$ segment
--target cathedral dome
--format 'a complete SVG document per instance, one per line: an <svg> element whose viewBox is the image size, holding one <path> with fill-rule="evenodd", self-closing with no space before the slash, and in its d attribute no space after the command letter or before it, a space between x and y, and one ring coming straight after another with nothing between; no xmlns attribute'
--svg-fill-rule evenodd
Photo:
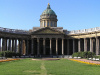
<svg viewBox="0 0 100 75"><path fill-rule="evenodd" d="M40 17L40 27L57 27L57 23L58 19L57 21L57 16L55 12L50 8L50 4L48 4L47 9L44 11Z"/></svg>
<svg viewBox="0 0 100 75"><path fill-rule="evenodd" d="M52 15L56 15L56 13L50 8L50 4L48 4L47 9L41 14L44 15L48 15L46 14Z"/></svg>

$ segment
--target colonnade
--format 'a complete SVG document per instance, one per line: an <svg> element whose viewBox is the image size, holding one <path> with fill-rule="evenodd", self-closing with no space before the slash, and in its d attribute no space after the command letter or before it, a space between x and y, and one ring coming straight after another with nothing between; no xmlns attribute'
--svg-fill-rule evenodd
<svg viewBox="0 0 100 75"><path fill-rule="evenodd" d="M23 55L29 52L27 52L28 50L28 44L26 44L24 43L29 41L23 39L9 38L0 38L0 49L1 53L3 51L11 51L17 53L23 54ZM26 51L26 49L27 49L27 50Z"/></svg>
<svg viewBox="0 0 100 75"><path fill-rule="evenodd" d="M56 56L61 55L71 55L75 52L86 51L94 52L97 56L98 55L100 54L100 44L99 44L100 42L99 37L95 37L97 38L88 38L72 39L57 38L34 38L30 40L28 39L24 39L8 38L0 38L0 51L11 51L22 54L23 55L58 55ZM40 40L42 39L42 41Z"/></svg>
<svg viewBox="0 0 100 75"><path fill-rule="evenodd" d="M42 38L42 40L43 41L42 44L43 48L43 52L42 55L46 55L46 50L47 52L46 46L47 48L46 43L46 39L49 39L49 55L53 55L52 44L53 46L52 42L52 38ZM40 50L41 52L40 45L40 40L41 38L37 38L36 41L37 39L37 54L35 55L41 55L41 53ZM33 55L35 51L33 50L35 50L34 47L34 39L31 39L31 52ZM55 38L56 43L55 41L56 47L55 45L56 50L55 48L56 54L57 56L58 54L58 38ZM61 51L62 51L61 55L65 54L64 53L64 39L62 39L62 47Z"/></svg>
<svg viewBox="0 0 100 75"><path fill-rule="evenodd" d="M44 20L40 22L40 26L43 27L51 27L52 26L57 27L57 22L49 20Z"/></svg>
<svg viewBox="0 0 100 75"><path fill-rule="evenodd" d="M83 47L84 45L84 52L88 51L93 52L97 55L99 55L100 53L100 43L99 45L100 42L99 37L95 37L97 38L83 38L84 42L81 42L82 39L78 39L78 52L82 51L81 47L82 49L82 45L80 44L84 43ZM76 51L74 49L74 45L73 46L73 51ZM73 40L73 45L74 43L74 42Z"/></svg>

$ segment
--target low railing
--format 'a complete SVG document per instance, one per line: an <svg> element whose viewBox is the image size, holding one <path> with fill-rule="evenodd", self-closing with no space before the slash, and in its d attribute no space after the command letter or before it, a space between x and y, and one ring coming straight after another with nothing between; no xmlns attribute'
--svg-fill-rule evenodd
<svg viewBox="0 0 100 75"><path fill-rule="evenodd" d="M86 33L98 31L100 31L100 27L95 27L97 28L93 28L87 29L79 30L67 31L66 34L75 34Z"/></svg>
<svg viewBox="0 0 100 75"><path fill-rule="evenodd" d="M0 31L5 32L13 33L24 34L28 34L30 32L26 30L13 29L5 28L0 27Z"/></svg>
<svg viewBox="0 0 100 75"><path fill-rule="evenodd" d="M100 31L100 27L95 27L97 28L93 28L80 30L67 31L66 34L74 34L87 33L91 32ZM22 34L29 34L29 31L25 30L13 29L6 28L0 27L0 31L5 32L13 33Z"/></svg>

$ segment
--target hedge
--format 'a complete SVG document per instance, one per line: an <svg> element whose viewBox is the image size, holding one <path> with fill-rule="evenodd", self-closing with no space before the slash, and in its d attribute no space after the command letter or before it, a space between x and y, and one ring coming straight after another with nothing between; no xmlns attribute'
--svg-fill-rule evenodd
<svg viewBox="0 0 100 75"><path fill-rule="evenodd" d="M17 56L21 56L19 55L21 54L10 51L4 51L0 52L0 57L8 57Z"/></svg>
<svg viewBox="0 0 100 75"><path fill-rule="evenodd" d="M87 51L88 52L76 52L72 54L72 57L76 57L87 58L93 58L95 55L95 53Z"/></svg>

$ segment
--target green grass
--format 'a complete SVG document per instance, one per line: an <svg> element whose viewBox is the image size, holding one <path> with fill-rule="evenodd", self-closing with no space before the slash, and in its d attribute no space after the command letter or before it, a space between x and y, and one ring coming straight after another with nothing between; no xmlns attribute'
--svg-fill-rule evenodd
<svg viewBox="0 0 100 75"><path fill-rule="evenodd" d="M23 59L20 60L7 62L3 62L1 63L0 61L0 75L100 75L100 66L94 66L86 64L84 64L72 61L66 59L56 60L51 61L39 60Z"/></svg>

